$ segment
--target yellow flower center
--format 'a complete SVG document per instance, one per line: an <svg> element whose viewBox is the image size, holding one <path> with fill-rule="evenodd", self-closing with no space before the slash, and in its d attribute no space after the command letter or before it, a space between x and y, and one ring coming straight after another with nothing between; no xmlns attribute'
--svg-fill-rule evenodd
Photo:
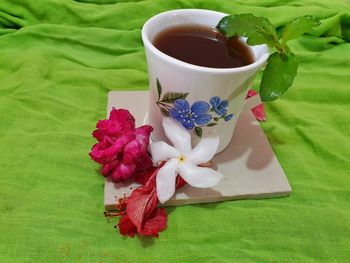
<svg viewBox="0 0 350 263"><path fill-rule="evenodd" d="M181 162L185 162L185 158L182 154L179 158L180 163Z"/></svg>

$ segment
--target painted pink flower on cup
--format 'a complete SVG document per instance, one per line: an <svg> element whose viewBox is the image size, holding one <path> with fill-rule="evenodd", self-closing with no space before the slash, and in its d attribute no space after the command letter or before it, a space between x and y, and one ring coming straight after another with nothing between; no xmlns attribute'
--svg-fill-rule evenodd
<svg viewBox="0 0 350 263"><path fill-rule="evenodd" d="M128 110L122 109L117 109L113 108L108 119L99 121L96 126L97 129L92 133L93 137L97 139L98 143L93 146L92 150L89 154L93 160L102 165L102 173L104 176L111 175L112 181L121 181L136 175L141 170L149 169L152 165L152 161L147 149L149 142L149 136L153 129L151 126L147 125L135 128L135 120Z"/></svg>

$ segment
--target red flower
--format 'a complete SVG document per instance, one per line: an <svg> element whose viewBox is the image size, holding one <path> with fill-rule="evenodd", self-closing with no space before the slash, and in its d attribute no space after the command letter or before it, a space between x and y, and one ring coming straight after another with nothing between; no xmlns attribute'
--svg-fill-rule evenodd
<svg viewBox="0 0 350 263"><path fill-rule="evenodd" d="M89 154L91 158L103 166L102 173L104 176L111 175L113 181L119 181L127 179L139 172L149 169L152 165L152 161L147 149L149 142L149 136L153 129L150 125L145 125L135 129L135 119L126 109L118 109L113 108L108 119L99 121L96 126L97 130L93 131L93 136L97 139L98 143L93 146L92 150Z"/></svg>
<svg viewBox="0 0 350 263"><path fill-rule="evenodd" d="M126 209L124 215L122 216L118 225L119 231L122 235L127 235L133 237L137 232L141 235L159 237L158 233L166 228L167 224L167 216L165 208L156 208L158 201L156 190L156 175L161 166L150 171L150 175L146 183L133 191L126 201Z"/></svg>
<svg viewBox="0 0 350 263"><path fill-rule="evenodd" d="M157 208L158 200L156 189L156 176L159 170L163 166L163 162L160 166L149 171L148 179L144 185L134 190L130 196L126 200L126 208L124 214L123 212L118 226L120 234L134 237L136 233L145 236L150 236L159 237L159 232L163 231L167 226L167 214L165 208ZM187 183L178 175L176 183L176 188L180 188Z"/></svg>
<svg viewBox="0 0 350 263"><path fill-rule="evenodd" d="M266 120L266 116L265 112L264 105L262 102L261 104L251 109L251 110L255 117L258 121L264 121ZM254 90L249 90L247 95L246 98L246 99L252 97L256 95L258 93Z"/></svg>

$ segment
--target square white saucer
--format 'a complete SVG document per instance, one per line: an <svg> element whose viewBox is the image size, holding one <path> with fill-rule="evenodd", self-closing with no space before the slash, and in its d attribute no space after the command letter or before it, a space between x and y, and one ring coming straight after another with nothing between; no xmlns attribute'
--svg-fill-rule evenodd
<svg viewBox="0 0 350 263"><path fill-rule="evenodd" d="M266 198L286 196L292 191L286 176L279 163L265 135L258 122L249 109L245 108L239 118L232 140L227 148L213 159L214 167L225 176L215 187L206 189L195 188L187 185L179 189L171 200L164 204L166 206L172 206L201 203L218 202L229 200ZM108 100L107 117L112 107L128 109L135 118L137 127L142 125L148 108L148 91L113 91L108 93ZM130 182L114 183L107 177L105 181L105 186L104 205L106 210L114 210L118 199L128 195L138 185Z"/></svg>

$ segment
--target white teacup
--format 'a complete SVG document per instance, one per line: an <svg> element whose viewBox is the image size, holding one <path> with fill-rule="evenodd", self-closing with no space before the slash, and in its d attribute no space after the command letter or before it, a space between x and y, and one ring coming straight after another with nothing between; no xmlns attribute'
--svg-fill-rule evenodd
<svg viewBox="0 0 350 263"><path fill-rule="evenodd" d="M213 68L198 66L184 62L169 56L158 50L152 43L155 36L160 32L167 28L178 25L189 24L198 24L213 27L217 25L221 18L228 14L208 10L192 9L183 9L161 13L149 19L144 25L142 29L142 38L144 43L147 59L150 88L149 97L148 123L154 127L154 131L152 134L152 140L165 140L165 135L161 124L163 118L168 113L163 109L176 108L171 99L169 103L162 103L166 94L181 93L188 103L190 107L196 102L201 101L207 102L212 110L206 114L212 114L212 120L203 125L205 118L198 121L201 125L195 124L198 128L192 128L194 145L199 138L198 134L202 132L202 136L213 135L218 135L220 138L219 152L223 150L229 144L240 113L244 106L247 93L256 74L264 65L269 55L267 45L250 46L255 62L246 66L235 68ZM220 116L220 108L217 112L213 109L218 107L223 100L227 100L228 104L225 115ZM161 95L160 93L159 84L161 87ZM197 102L196 106L201 106ZM178 94L179 99L182 96Z"/></svg>

